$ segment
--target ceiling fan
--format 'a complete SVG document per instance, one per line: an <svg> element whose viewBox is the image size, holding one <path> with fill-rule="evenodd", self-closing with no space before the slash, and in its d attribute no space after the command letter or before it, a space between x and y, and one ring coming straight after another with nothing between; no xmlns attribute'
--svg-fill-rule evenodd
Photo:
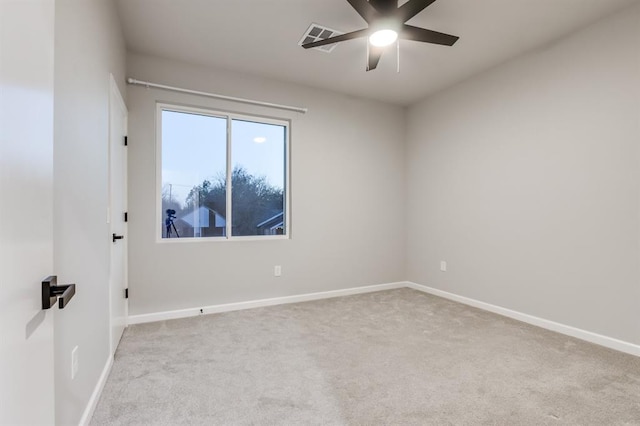
<svg viewBox="0 0 640 426"><path fill-rule="evenodd" d="M383 52L385 47L392 44L398 39L409 40L451 46L457 41L459 37L409 25L405 23L415 16L436 0L409 0L398 8L398 0L346 0L368 24L367 28L309 43L303 44L303 48L307 49L367 36L368 38L368 61L366 71L370 71L376 68Z"/></svg>

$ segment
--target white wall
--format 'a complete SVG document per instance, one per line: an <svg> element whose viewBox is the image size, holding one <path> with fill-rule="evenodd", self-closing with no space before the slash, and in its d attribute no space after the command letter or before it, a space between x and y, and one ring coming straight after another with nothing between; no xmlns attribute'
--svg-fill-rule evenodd
<svg viewBox="0 0 640 426"><path fill-rule="evenodd" d="M640 152L640 8L636 6L598 23L541 50L535 51L447 90L409 109L408 116L406 160L407 168L407 279L421 284L638 344L640 340ZM439 260L447 260L449 270L445 273L439 271Z"/></svg>
<svg viewBox="0 0 640 426"><path fill-rule="evenodd" d="M306 115L133 86L129 86L129 237L130 315L330 290L398 281L404 278L403 169L403 109L308 88L225 72L209 70L149 57L129 55L127 60L128 76L153 82L278 103L306 106L310 109ZM287 118L291 118L291 240L239 242L156 243L155 101L162 101ZM282 265L282 277L273 277L273 265Z"/></svg>
<svg viewBox="0 0 640 426"><path fill-rule="evenodd" d="M51 422L54 415L53 330L55 309L42 310L41 281L53 272L53 124L54 92L54 0L7 1L1 0L0 5L0 312L0 425L43 425Z"/></svg>
<svg viewBox="0 0 640 426"><path fill-rule="evenodd" d="M54 166L54 265L60 283L76 282L76 296L64 310L57 313L55 324L55 363L56 425L78 424L109 356L109 317L108 276L110 239L106 220L108 196L107 188L109 73L113 73L123 94L125 89L124 74L125 48L113 3L109 0L56 0L55 45ZM79 372L75 379L71 380L71 349L79 345Z"/></svg>

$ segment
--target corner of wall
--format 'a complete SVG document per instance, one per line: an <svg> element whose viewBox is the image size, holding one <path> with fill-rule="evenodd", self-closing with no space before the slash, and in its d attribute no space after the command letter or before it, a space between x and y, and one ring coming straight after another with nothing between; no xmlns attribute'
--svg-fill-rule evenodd
<svg viewBox="0 0 640 426"><path fill-rule="evenodd" d="M77 293L73 302L55 317L55 396L56 424L78 424L86 411L104 370L104 363L109 357L110 330L108 282L109 268L109 244L106 217L108 194L109 74L111 73L119 80L124 94L125 46L113 0L82 2L67 0L55 0L55 33L54 152L54 267L61 280L77 283ZM78 346L80 368L75 378L71 379L71 351Z"/></svg>

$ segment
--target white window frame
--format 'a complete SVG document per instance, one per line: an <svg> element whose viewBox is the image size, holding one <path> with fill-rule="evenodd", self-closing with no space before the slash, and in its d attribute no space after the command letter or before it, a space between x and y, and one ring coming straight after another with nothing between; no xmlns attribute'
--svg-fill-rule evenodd
<svg viewBox="0 0 640 426"><path fill-rule="evenodd" d="M156 221L155 231L157 243L185 243L235 241L253 241L286 240L291 239L290 190L290 143L291 121L287 119L229 112L200 107L185 106L177 104L163 103L157 103L156 110ZM229 183L226 192L226 221L225 236L188 238L163 238L162 186L162 111L168 111L203 115L227 120L226 159L226 183L231 182L232 174L232 123L234 119L281 126L285 127L285 161L284 190L285 194L284 207L284 235L268 235L232 236L233 215L232 208L232 191Z"/></svg>

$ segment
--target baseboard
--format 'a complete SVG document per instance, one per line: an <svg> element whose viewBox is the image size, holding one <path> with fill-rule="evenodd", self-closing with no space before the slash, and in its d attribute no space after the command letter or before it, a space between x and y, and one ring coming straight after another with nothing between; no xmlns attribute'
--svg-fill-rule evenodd
<svg viewBox="0 0 640 426"><path fill-rule="evenodd" d="M113 365L114 360L113 356L109 356L98 381L90 398L88 402L84 412L79 423L79 426L87 426L90 422L101 395L103 389L105 385L110 372Z"/></svg>
<svg viewBox="0 0 640 426"><path fill-rule="evenodd" d="M313 293L217 305L129 316L127 324L137 324L197 316L199 315L234 311L262 307L324 299L408 287L420 291L438 296L543 328L636 356L640 356L640 345L635 344L570 326L473 299L451 293L412 282L396 282L390 283L322 292Z"/></svg>
<svg viewBox="0 0 640 426"><path fill-rule="evenodd" d="M407 282L406 286L413 289L448 299L507 317L533 325L602 346L622 352L637 356L640 356L640 345L635 344L577 328L523 313L469 298L411 282Z"/></svg>
<svg viewBox="0 0 640 426"><path fill-rule="evenodd" d="M128 316L128 324L136 324L152 322L196 316L204 314L227 312L262 307L294 303L310 301L359 294L381 291L406 287L407 282L396 282L383 284L320 292L250 301L216 305L146 314Z"/></svg>

